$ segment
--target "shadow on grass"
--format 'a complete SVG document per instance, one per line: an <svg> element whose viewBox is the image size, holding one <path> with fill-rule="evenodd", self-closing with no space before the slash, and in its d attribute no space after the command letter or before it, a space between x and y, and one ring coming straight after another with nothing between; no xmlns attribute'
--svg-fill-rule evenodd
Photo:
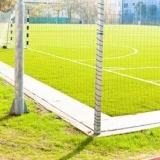
<svg viewBox="0 0 160 160"><path fill-rule="evenodd" d="M71 158L77 154L79 154L82 150L86 148L86 146L90 144L92 142L93 138L94 137L89 137L79 145L76 149L65 156L59 159L60 160L67 160Z"/></svg>
<svg viewBox="0 0 160 160"><path fill-rule="evenodd" d="M9 114L8 114L2 117L0 117L0 122L2 122L9 119L10 119L15 117Z"/></svg>

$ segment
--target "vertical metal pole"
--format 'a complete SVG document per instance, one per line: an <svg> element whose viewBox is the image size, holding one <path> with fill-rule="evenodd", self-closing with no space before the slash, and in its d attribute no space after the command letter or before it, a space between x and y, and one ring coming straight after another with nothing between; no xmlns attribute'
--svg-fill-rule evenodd
<svg viewBox="0 0 160 160"><path fill-rule="evenodd" d="M12 32L12 14L14 13L11 13L10 18L8 23L7 34L6 45L3 46L4 49L7 49L8 48L8 44L12 42L10 42L9 41L9 34L10 36L10 41L11 41L12 34L11 36Z"/></svg>
<svg viewBox="0 0 160 160"><path fill-rule="evenodd" d="M102 70L103 52L103 35L104 17L104 0L99 0L98 5L98 10L97 27L97 46L96 63L96 83L95 100L95 107L94 124L94 133L96 134L100 134L101 132L101 103L102 85Z"/></svg>
<svg viewBox="0 0 160 160"><path fill-rule="evenodd" d="M10 110L10 114L15 115L20 115L28 112L27 109L24 99L23 86L23 79L24 69L23 65L24 55L23 38L24 28L24 5L23 0L18 0L16 4L16 11L15 18L16 16L16 21L15 28L16 26L15 45L15 98L14 98L12 106Z"/></svg>
<svg viewBox="0 0 160 160"><path fill-rule="evenodd" d="M4 49L8 48L9 38L9 33L11 33L10 30L11 24L10 26L11 20L11 18L8 24L7 35L6 45L3 46Z"/></svg>
<svg viewBox="0 0 160 160"><path fill-rule="evenodd" d="M13 20L11 18L10 23L11 23L10 26L10 43L13 43Z"/></svg>
<svg viewBox="0 0 160 160"><path fill-rule="evenodd" d="M26 33L26 48L28 48L29 44L29 7L27 10L27 20Z"/></svg>

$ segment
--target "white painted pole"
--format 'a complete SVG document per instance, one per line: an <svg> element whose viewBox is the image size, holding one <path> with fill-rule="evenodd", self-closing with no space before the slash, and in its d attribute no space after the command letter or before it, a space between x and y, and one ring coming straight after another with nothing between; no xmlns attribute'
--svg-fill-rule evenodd
<svg viewBox="0 0 160 160"><path fill-rule="evenodd" d="M94 124L94 134L100 134L101 132L101 103L102 85L102 70L103 52L103 35L104 17L104 0L99 0L98 5L98 10L97 27L97 46L96 63L96 83L95 100L95 107Z"/></svg>
<svg viewBox="0 0 160 160"><path fill-rule="evenodd" d="M26 33L26 48L30 47L29 46L29 18L30 20L29 13L29 7L27 10L27 20Z"/></svg>
<svg viewBox="0 0 160 160"><path fill-rule="evenodd" d="M24 5L23 0L18 0L16 4L16 21L15 25L16 29L15 42L15 98L14 98L12 106L10 110L10 114L15 115L20 115L24 113L28 113L27 108L25 104L24 98L23 87L23 82L24 66L23 60L24 62L24 49L23 45L24 45L23 41L24 27Z"/></svg>

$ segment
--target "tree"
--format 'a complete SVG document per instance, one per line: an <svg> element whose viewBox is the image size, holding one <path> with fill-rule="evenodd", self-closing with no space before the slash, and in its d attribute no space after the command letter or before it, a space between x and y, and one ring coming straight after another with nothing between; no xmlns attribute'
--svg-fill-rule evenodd
<svg viewBox="0 0 160 160"><path fill-rule="evenodd" d="M67 10L68 18L71 19L73 14L75 13L75 9L77 5L77 1L75 0L64 0L65 9Z"/></svg>
<svg viewBox="0 0 160 160"><path fill-rule="evenodd" d="M97 4L95 0L77 0L77 5L75 9L75 13L80 16L78 17L83 20L85 24L86 23L94 23L96 21L97 17Z"/></svg>
<svg viewBox="0 0 160 160"><path fill-rule="evenodd" d="M96 0L62 0L61 3L57 3L57 4L55 3L52 8L57 12L62 9L66 11L67 15L68 18L70 19L74 18L78 18L79 20L83 20L84 23L91 23L95 22L97 15L97 8L96 4L97 6Z"/></svg>
<svg viewBox="0 0 160 160"><path fill-rule="evenodd" d="M26 4L26 8L29 8L30 12L31 13L29 13L31 17L40 16L48 16L47 4L40 3L38 4ZM47 10L44 9L45 7L46 9Z"/></svg>
<svg viewBox="0 0 160 160"><path fill-rule="evenodd" d="M147 17L151 20L155 20L157 12L157 6L155 5L149 5L147 8Z"/></svg>
<svg viewBox="0 0 160 160"><path fill-rule="evenodd" d="M144 3L140 1L141 2L138 2L135 6L135 10L137 14L140 18L145 18L146 16L146 5Z"/></svg>
<svg viewBox="0 0 160 160"><path fill-rule="evenodd" d="M52 8L54 12L55 11L57 14L58 19L60 15L60 10L61 12L63 8L63 4L59 2L55 2L57 3L50 4L50 8Z"/></svg>
<svg viewBox="0 0 160 160"><path fill-rule="evenodd" d="M17 0L0 0L0 11L5 12L6 12L12 9L13 8L14 8L16 1Z"/></svg>

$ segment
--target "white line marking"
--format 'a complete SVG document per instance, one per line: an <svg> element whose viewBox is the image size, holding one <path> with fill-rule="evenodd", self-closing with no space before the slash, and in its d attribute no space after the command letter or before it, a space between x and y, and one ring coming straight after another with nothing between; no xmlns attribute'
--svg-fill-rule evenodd
<svg viewBox="0 0 160 160"><path fill-rule="evenodd" d="M71 62L85 66L92 68L96 68L96 67L88 64L80 63L82 62L77 62L77 61L66 58L58 56L53 54L47 53L43 51L38 50L30 48L27 49L32 50L46 55L60 59Z"/></svg>
<svg viewBox="0 0 160 160"><path fill-rule="evenodd" d="M151 69L160 69L160 67L146 67L132 68L127 68L113 67L105 67L103 68L116 71L125 70L138 70Z"/></svg>
<svg viewBox="0 0 160 160"><path fill-rule="evenodd" d="M138 49L128 46L120 45L116 45L108 44L114 46L119 46L131 49L133 50L133 52L123 56L112 57L104 58L102 59L118 59L125 58L131 56L132 56L138 53ZM97 60L95 59L89 59L87 60L74 60L78 62L83 62Z"/></svg>
<svg viewBox="0 0 160 160"><path fill-rule="evenodd" d="M102 67L105 69L114 70L118 70L122 68L118 67Z"/></svg>
<svg viewBox="0 0 160 160"><path fill-rule="evenodd" d="M160 82L160 80L151 80L154 82Z"/></svg>
<svg viewBox="0 0 160 160"><path fill-rule="evenodd" d="M112 70L104 69L102 70L104 71L115 74L125 77L136 80L147 83L158 86L160 86L160 84L153 81L143 79L132 76L125 74L116 72ZM67 58L62 57L48 53L34 49L29 48L27 49L32 50L46 55L60 59L71 62L73 63L82 65L88 67L95 69L96 69L96 67L88 64L83 64L85 63L78 62L74 60L71 60Z"/></svg>
<svg viewBox="0 0 160 160"><path fill-rule="evenodd" d="M120 45L114 45L110 44L110 45L115 46L119 46L131 49L135 52L132 52L132 53L122 56L115 57L103 58L106 59L117 59L124 58L134 55L138 53L138 49L128 46Z"/></svg>
<svg viewBox="0 0 160 160"><path fill-rule="evenodd" d="M140 81L154 85L159 86L160 86L160 84L153 81L147 80L140 78L139 78L125 74L116 72L112 70L108 70L104 69L104 71L105 71L119 75L125 77L136 80Z"/></svg>

